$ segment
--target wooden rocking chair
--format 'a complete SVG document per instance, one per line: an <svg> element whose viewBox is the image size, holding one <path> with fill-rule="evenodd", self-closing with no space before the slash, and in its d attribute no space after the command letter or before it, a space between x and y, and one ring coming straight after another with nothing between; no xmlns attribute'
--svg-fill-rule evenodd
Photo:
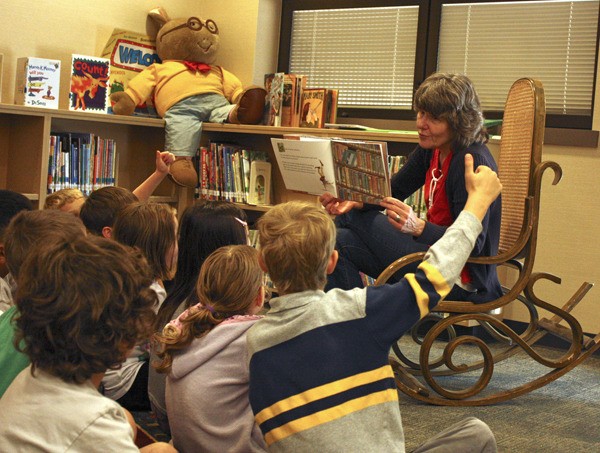
<svg viewBox="0 0 600 453"><path fill-rule="evenodd" d="M511 399L541 387L570 371L600 347L600 333L593 338L584 335L580 323L570 313L591 288L592 284L585 282L573 296L560 308L537 297L533 289L537 281L544 278L560 285L560 278L546 273L533 272L536 250L542 175L549 168L554 171L553 186L560 181L562 174L560 166L554 162L541 162L545 117L545 102L543 86L539 81L527 77L516 81L509 90L504 113L499 159L499 176L503 185L501 230L498 256L470 258L469 263L495 264L515 268L517 275L514 284L497 300L481 304L456 301L443 301L412 330L412 338L419 346L419 363L409 360L397 344L393 348L398 360L390 358L398 388L411 397L432 404L454 406L470 406L491 404ZM507 390L501 386L487 388L492 379L495 364L523 351L536 362L548 368L547 372L538 378ZM489 312L510 304L524 304L530 317L527 328L520 334ZM570 348L558 358L545 357L533 347L548 332L570 342ZM482 326L496 341L493 349L481 339L472 335L457 335L457 326L473 322ZM376 280L377 285L383 284L399 269L408 264L422 259L425 253L417 253L400 258L389 266ZM452 357L461 345L476 345L481 356L474 363L456 365ZM477 375L458 389L450 376L474 371ZM434 343L438 349L442 343L444 353L438 358L431 358ZM554 314L550 319L539 319L538 307ZM426 323L434 323L421 338L418 333Z"/></svg>

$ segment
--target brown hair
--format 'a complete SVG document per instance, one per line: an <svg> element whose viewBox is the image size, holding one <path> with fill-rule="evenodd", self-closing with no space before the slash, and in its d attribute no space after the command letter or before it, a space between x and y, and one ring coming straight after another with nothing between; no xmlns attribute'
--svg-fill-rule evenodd
<svg viewBox="0 0 600 453"><path fill-rule="evenodd" d="M213 328L224 320L232 316L246 314L259 293L264 281L264 275L258 263L258 251L249 245L233 245L219 248L209 255L202 265L196 287L198 298L201 304L190 307L179 319L182 325L178 327L171 323L167 324L161 334L155 334L155 338L158 343L158 354L162 361L153 364L157 371L166 373L171 369L174 352L185 348L196 338L204 336Z"/></svg>
<svg viewBox="0 0 600 453"><path fill-rule="evenodd" d="M93 234L101 236L103 228L108 227L113 227L117 215L125 206L138 201L137 197L130 191L124 188L112 186L108 186L93 191L86 199L81 208L79 215L88 231Z"/></svg>
<svg viewBox="0 0 600 453"><path fill-rule="evenodd" d="M10 271L14 278L18 278L22 264L30 251L39 245L53 238L71 240L86 235L85 229L80 219L67 212L51 210L22 211L15 216L7 227L4 245L7 264Z"/></svg>
<svg viewBox="0 0 600 453"><path fill-rule="evenodd" d="M415 93L413 107L415 112L424 111L437 118L446 120L453 132L453 146L455 151L465 149L474 142L486 143L488 139L488 134L484 125L484 119L478 95L472 82L467 76L461 74L439 73L433 73L419 87Z"/></svg>
<svg viewBox="0 0 600 453"><path fill-rule="evenodd" d="M327 279L327 264L334 249L336 237L336 229L332 220L322 208L307 202L293 201L276 205L263 215L257 222L259 249L271 279L278 293L282 295L300 291L323 289Z"/></svg>
<svg viewBox="0 0 600 453"><path fill-rule="evenodd" d="M113 239L130 246L139 248L146 257L152 269L155 279L170 279L174 270L171 262L167 262L167 253L176 246L176 221L174 212L167 204L137 202L124 207L119 213L114 223L112 235Z"/></svg>
<svg viewBox="0 0 600 453"><path fill-rule="evenodd" d="M136 343L150 334L154 317L153 307L157 304L156 293L149 288L151 281L151 272L141 253L116 242L101 238L83 237L45 241L36 252L29 255L23 264L16 299L19 314L15 317L16 327L14 345L29 357L32 363L32 372L39 368L68 382L83 383L95 374L119 367L128 352Z"/></svg>

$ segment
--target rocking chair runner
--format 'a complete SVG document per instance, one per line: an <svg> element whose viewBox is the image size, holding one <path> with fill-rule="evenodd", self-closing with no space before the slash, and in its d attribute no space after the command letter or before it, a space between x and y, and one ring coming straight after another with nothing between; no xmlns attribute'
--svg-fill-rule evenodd
<svg viewBox="0 0 600 453"><path fill-rule="evenodd" d="M554 186L561 180L562 170L556 162L541 162L545 117L545 100L542 83L527 77L516 81L509 91L505 107L498 167L498 174L503 185L500 241L498 256L470 258L468 262L509 266L516 269L517 276L513 285L497 300L481 304L456 301L441 301L421 323L435 322L422 339L417 335L418 323L413 330L412 338L420 345L418 364L407 359L397 345L394 350L402 363L390 358L391 364L395 371L398 388L408 395L422 401L440 405L467 406L491 404L508 400L543 386L568 372L600 348L600 333L593 338L584 337L580 323L570 313L592 287L590 283L583 283L578 291L560 308L537 297L534 291L534 284L543 278L559 284L561 279L552 275L533 271L536 249L542 175L549 168L554 171ZM494 364L510 357L520 351L526 352L531 359L547 367L549 371L541 377L512 389L494 392L487 388L492 379ZM524 332L518 333L488 312L513 303L525 304L531 320ZM559 358L544 357L534 349L534 344L549 332L570 342L570 348ZM457 336L455 326L466 321L476 321L504 346L496 353L481 339L471 335ZM445 388L440 382L440 377L473 371L480 373L474 384L460 390ZM475 344L480 351L482 359L470 364L455 365L452 354L463 344ZM377 285L383 284L403 266L422 259L425 253L415 253L396 260L375 280ZM443 356L431 359L432 346L444 332L447 336ZM539 319L538 307L555 315L550 319ZM568 327L561 325L562 320L567 323Z"/></svg>

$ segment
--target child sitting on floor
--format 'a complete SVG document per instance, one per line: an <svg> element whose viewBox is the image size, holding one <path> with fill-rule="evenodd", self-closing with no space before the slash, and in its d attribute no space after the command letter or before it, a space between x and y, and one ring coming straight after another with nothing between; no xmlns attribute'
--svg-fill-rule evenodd
<svg viewBox="0 0 600 453"><path fill-rule="evenodd" d="M469 196L463 211L441 239L432 246L414 274L408 274L395 284L348 290L335 289L324 293L327 275L334 270L338 255L335 249L336 229L332 220L324 210L308 203L293 202L276 205L258 220L260 252L259 261L272 280L280 296L270 301L270 308L265 317L254 325L247 334L250 359L250 404L271 452L326 451L406 451L394 376L388 359L391 346L446 295L458 277L482 229L481 222L490 204L500 193L501 185L495 173L483 165L474 172L472 155L465 157L465 179ZM479 419L469 418L426 442L416 451L479 452L496 452L496 443L490 428Z"/></svg>
<svg viewBox="0 0 600 453"><path fill-rule="evenodd" d="M198 303L198 297L196 293L196 285L202 263L215 250L222 246L248 244L246 213L238 206L233 203L221 200L201 200L185 209L179 221L177 270L166 298L159 310L154 331L160 333L167 323L178 316L187 308ZM150 366L148 392L153 413L161 429L166 433L170 433L165 400L165 386L166 376L157 372L154 368ZM158 359L153 349L150 358L151 364Z"/></svg>
<svg viewBox="0 0 600 453"><path fill-rule="evenodd" d="M15 292L17 288L21 265L30 253L37 253L37 248L53 238L69 241L85 236L85 228L79 219L70 214L64 212L41 210L30 211L25 209L13 217L5 230L5 241L3 245L4 256L11 275L15 278ZM0 397L18 374L30 364L29 359L26 355L16 349L14 345L14 337L15 333L14 318L18 313L16 305L12 305L9 309L0 316L0 371Z"/></svg>
<svg viewBox="0 0 600 453"><path fill-rule="evenodd" d="M149 289L151 274L147 264L138 252L112 241L81 236L70 240L50 238L33 253L28 254L20 270L16 304L18 308L16 343L23 342L23 348L32 364L18 375L0 400L0 451L76 451L95 452L108 451L131 452L139 451L134 442L135 432L124 409L97 391L105 369L118 367L129 350L150 332L154 318L155 293ZM153 444L141 450L174 452L173 447L167 444Z"/></svg>
<svg viewBox="0 0 600 453"><path fill-rule="evenodd" d="M264 275L259 266L256 249L246 245L220 247L203 262L197 285L197 294L199 303L189 308L164 328L162 335L156 335L160 345L158 351L162 361L156 367L159 372L168 372L166 388L166 402L169 422L174 446L182 451L245 452L263 452L266 448L260 431L255 424L248 400L248 378L246 332L260 317L256 315L264 303Z"/></svg>
<svg viewBox="0 0 600 453"><path fill-rule="evenodd" d="M168 205L156 203L147 203L137 202L124 207L118 214L112 230L112 239L129 246L138 248L145 256L152 270L153 280L151 286L158 296L158 303L154 308L156 313L166 296L163 281L171 278L176 268L177 248L177 220L174 212ZM151 335L146 339L131 350L124 364L118 369L107 371L103 381L105 395L117 401L124 407L130 410L151 410L148 395L149 353Z"/></svg>

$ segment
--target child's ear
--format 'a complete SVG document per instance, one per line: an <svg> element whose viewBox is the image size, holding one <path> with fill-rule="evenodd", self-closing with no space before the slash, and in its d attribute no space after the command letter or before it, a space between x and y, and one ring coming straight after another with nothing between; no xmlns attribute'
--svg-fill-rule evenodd
<svg viewBox="0 0 600 453"><path fill-rule="evenodd" d="M268 270L263 258L262 253L259 253L258 258L258 262L260 267L263 272L268 273Z"/></svg>
<svg viewBox="0 0 600 453"><path fill-rule="evenodd" d="M102 228L102 237L110 239L112 236L112 228L107 226L106 226Z"/></svg>
<svg viewBox="0 0 600 453"><path fill-rule="evenodd" d="M265 295L265 290L264 286L261 286L254 302L255 306L259 309L264 305Z"/></svg>
<svg viewBox="0 0 600 453"><path fill-rule="evenodd" d="M329 259L327 267L327 272L328 276L330 274L334 271L338 261L339 255L337 250L333 250L333 251Z"/></svg>

